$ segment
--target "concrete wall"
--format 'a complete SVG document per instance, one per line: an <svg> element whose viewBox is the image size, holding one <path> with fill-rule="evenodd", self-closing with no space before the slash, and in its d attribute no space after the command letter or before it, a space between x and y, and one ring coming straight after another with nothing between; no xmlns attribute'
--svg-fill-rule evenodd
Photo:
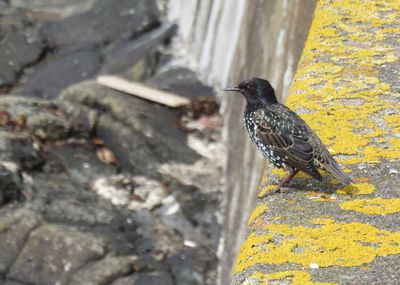
<svg viewBox="0 0 400 285"><path fill-rule="evenodd" d="M285 193L279 193L269 196L264 196L284 173L275 171L265 176L257 200L257 206L248 222L248 235L241 247L235 267L234 284L268 284L273 281L279 284L344 284L397 284L400 277L400 191L398 186L400 162L400 106L399 89L400 51L398 45L400 38L399 22L400 6L399 1L335 1L325 0L318 3L309 36L293 81L287 103L292 109L296 110L317 133L345 170L355 181L354 185L344 187L325 173L325 181L321 183L305 175L296 178ZM233 184L241 182L232 176Z"/></svg>

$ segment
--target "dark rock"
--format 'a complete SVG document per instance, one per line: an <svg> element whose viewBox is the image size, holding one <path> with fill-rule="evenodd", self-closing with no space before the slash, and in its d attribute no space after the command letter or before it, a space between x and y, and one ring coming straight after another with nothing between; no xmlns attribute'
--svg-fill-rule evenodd
<svg viewBox="0 0 400 285"><path fill-rule="evenodd" d="M99 111L96 127L96 133L114 153L121 165L132 170L134 174L142 174L152 178L156 175L160 163L168 161L177 161L190 163L199 158L198 154L187 146L187 134L179 128L179 113L175 111L126 94L103 87L93 82L86 82L66 89L59 98L63 102L66 111L87 121L87 109L80 109L80 105Z"/></svg>
<svg viewBox="0 0 400 285"><path fill-rule="evenodd" d="M98 51L90 50L83 50L60 57L41 66L36 69L29 83L21 90L17 93L27 96L32 96L40 98L45 98L47 99L56 97L62 89L74 83L79 82L92 77L97 73L101 66L101 59Z"/></svg>
<svg viewBox="0 0 400 285"><path fill-rule="evenodd" d="M132 273L134 266L133 266L137 259L137 256L123 256L119 257L107 257L80 270L72 276L67 285L79 285L83 284L88 285L95 285L110 284L114 280L120 277L126 276L127 274Z"/></svg>
<svg viewBox="0 0 400 285"><path fill-rule="evenodd" d="M107 74L123 72L131 68L144 58L155 51L162 42L173 34L176 29L176 26L172 24L166 24L133 40L126 40L116 46L109 49L105 55L105 61L103 67L102 72Z"/></svg>
<svg viewBox="0 0 400 285"><path fill-rule="evenodd" d="M209 284L209 278L213 279L212 276L204 276L203 272L210 269L214 261L215 264L215 253L210 254L209 249L192 249L185 252L180 253L170 256L167 261L170 267L170 270L173 276L176 285L196 285Z"/></svg>
<svg viewBox="0 0 400 285"><path fill-rule="evenodd" d="M22 283L17 282L9 281L4 281L4 282L0 284L5 285L27 285Z"/></svg>
<svg viewBox="0 0 400 285"><path fill-rule="evenodd" d="M22 187L21 182L17 174L14 173L5 168L3 165L0 165L0 206L11 202L15 200L20 200L22 195L20 191Z"/></svg>
<svg viewBox="0 0 400 285"><path fill-rule="evenodd" d="M175 284L172 279L170 275L166 272L162 272L154 271L155 272L136 273L132 276L121 278L112 283L111 285L133 285L131 284L140 285L171 285Z"/></svg>
<svg viewBox="0 0 400 285"><path fill-rule="evenodd" d="M45 209L43 209L43 216L45 216L47 220L59 223L61 222L66 223L70 223L82 226L85 225L89 226L100 225L104 225L119 226L119 221L118 212L114 209L105 209L96 205L96 201L91 200L91 203L87 203L87 199L83 199L80 195L81 200L77 200L75 196L71 197L64 197L63 199L51 199ZM54 198L57 196L53 195Z"/></svg>
<svg viewBox="0 0 400 285"><path fill-rule="evenodd" d="M0 85L7 84L9 85L14 83L18 75L24 67L38 60L42 52L43 46L39 39L30 38L18 31L9 30L2 36L0 32Z"/></svg>
<svg viewBox="0 0 400 285"><path fill-rule="evenodd" d="M175 284L170 273L168 271L165 265L147 256L143 256L142 258L138 259L134 266L134 274L130 276L118 279L110 285L129 285L133 284L138 285L170 285Z"/></svg>
<svg viewBox="0 0 400 285"><path fill-rule="evenodd" d="M99 159L96 155L96 150L93 145L87 144L62 144L49 150L49 152L58 158L64 169L74 181L81 184L88 185L93 182L97 177L108 176L116 173L117 171L116 167L110 164L107 164L99 160Z"/></svg>
<svg viewBox="0 0 400 285"><path fill-rule="evenodd" d="M53 46L60 47L72 47L76 48L86 46L103 45L115 40L132 37L145 30L153 27L158 24L159 11L155 0L142 0L138 1L124 0L98 0L90 11L74 15L61 21L50 22L44 25L42 29L42 34Z"/></svg>
<svg viewBox="0 0 400 285"><path fill-rule="evenodd" d="M214 93L213 89L207 86L200 82L196 74L192 71L186 68L182 67L173 67L157 74L153 77L146 81L146 83L153 87L172 92L191 99L206 98L215 99Z"/></svg>
<svg viewBox="0 0 400 285"><path fill-rule="evenodd" d="M153 87L168 91L188 98L192 101L190 106L185 107L186 114L192 118L198 118L203 115L211 115L218 111L219 107L213 89L199 81L196 74L192 71L186 68L180 67L173 67L157 74L145 82Z"/></svg>
<svg viewBox="0 0 400 285"><path fill-rule="evenodd" d="M25 242L26 237L29 235L30 231L36 227L40 222L40 216L29 207L11 211L10 208L5 207L1 209L0 216L0 274L3 274L11 265L19 253Z"/></svg>
<svg viewBox="0 0 400 285"><path fill-rule="evenodd" d="M53 225L46 225L40 227L32 232L17 259L10 269L9 278L14 280L36 284L50 285L57 284L65 284L71 272L76 270L91 260L101 258L105 253L105 248L102 240L90 234L79 231L72 227Z"/></svg>
<svg viewBox="0 0 400 285"><path fill-rule="evenodd" d="M31 140L23 136L10 133L2 131L0 131L0 160L12 162L17 164L23 169L34 169L42 165L44 161L42 157L38 151L34 149Z"/></svg>
<svg viewBox="0 0 400 285"><path fill-rule="evenodd" d="M207 238L205 240L213 242L209 246L217 247L221 230L216 218L215 214L218 210L219 205L219 201L217 193L202 193L198 187L182 185L172 180L168 185L168 187L172 192L181 206L182 213L192 224L194 226L198 227Z"/></svg>

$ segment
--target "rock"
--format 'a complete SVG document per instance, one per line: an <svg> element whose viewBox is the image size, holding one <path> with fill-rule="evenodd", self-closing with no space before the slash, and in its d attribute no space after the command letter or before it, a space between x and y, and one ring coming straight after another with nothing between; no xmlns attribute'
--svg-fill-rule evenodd
<svg viewBox="0 0 400 285"><path fill-rule="evenodd" d="M170 285L175 284L170 273L168 271L165 265L151 258L147 257L143 257L135 263L134 270L134 274L130 276L117 279L110 285L133 285L131 284L140 285Z"/></svg>
<svg viewBox="0 0 400 285"><path fill-rule="evenodd" d="M14 173L10 171L2 165L0 165L0 206L11 202L15 200L20 200L22 197L21 192L20 192L22 187L21 182L17 174Z"/></svg>
<svg viewBox="0 0 400 285"><path fill-rule="evenodd" d="M155 0L142 0L138 1L124 0L117 0L113 1L105 0L98 0L94 5L91 10L83 13L74 15L61 21L47 22L42 29L42 35L54 46L64 48L66 47L75 49L81 47L102 45L120 39L132 37L158 24L159 11Z"/></svg>
<svg viewBox="0 0 400 285"><path fill-rule="evenodd" d="M94 50L82 50L66 55L62 56L46 63L37 68L33 74L28 84L18 91L19 94L27 96L32 96L46 99L55 98L62 89L74 83L79 82L92 77L97 73L101 66L101 61L99 52Z"/></svg>
<svg viewBox="0 0 400 285"><path fill-rule="evenodd" d="M87 185L91 184L95 180L100 177L109 176L114 174L118 171L114 165L103 163L96 155L96 149L89 141L85 144L61 144L49 150L49 152L56 157L65 170L74 181L80 184Z"/></svg>
<svg viewBox="0 0 400 285"><path fill-rule="evenodd" d="M12 266L8 275L9 279L37 284L49 285L58 284L66 284L69 274L74 271L91 260L101 258L105 253L103 241L91 234L82 232L72 227L55 225L44 225L33 231L22 250L17 259Z"/></svg>
<svg viewBox="0 0 400 285"><path fill-rule="evenodd" d="M200 273L210 269L210 267L215 267L215 257L214 253L211 255L208 247L207 249L197 250L189 250L184 253L175 254L169 257L167 261L170 267L170 271L172 274L176 285L198 285L207 284L214 278L211 276L205 276Z"/></svg>
<svg viewBox="0 0 400 285"><path fill-rule="evenodd" d="M200 82L196 74L192 71L186 68L182 67L173 67L157 74L153 77L147 80L146 83L153 87L172 92L186 97L190 99L203 98L209 98L215 100L215 96L214 92L212 88L207 86Z"/></svg>
<svg viewBox="0 0 400 285"><path fill-rule="evenodd" d="M114 175L116 176L101 177L92 184L92 190L104 198L111 201L111 203L119 207L123 206L132 210L147 209L152 210L161 205L163 200L167 194L163 186L157 181L138 176L133 177L125 175Z"/></svg>
<svg viewBox="0 0 400 285"><path fill-rule="evenodd" d="M14 83L17 77L24 67L38 60L42 52L43 46L40 39L28 38L28 36L18 31L9 30L2 35L0 30L0 39L1 37L0 45L0 86L4 84L10 85Z"/></svg>
<svg viewBox="0 0 400 285"><path fill-rule="evenodd" d="M74 14L81 13L87 11L91 9L96 0L56 0L58 1L50 0L7 0L12 7L29 11L31 15L37 13L37 17L41 16L40 19L42 22L46 15L49 19L54 18L60 19L70 16Z"/></svg>
<svg viewBox="0 0 400 285"><path fill-rule="evenodd" d="M155 272L140 273L136 273L132 276L121 278L112 283L111 285L133 285L131 284L140 285L171 285L175 284L172 279L170 275L166 272L159 272L155 271Z"/></svg>
<svg viewBox="0 0 400 285"><path fill-rule="evenodd" d="M4 207L0 210L0 274L4 274L6 270L10 267L13 262L18 255L22 247L24 246L26 238L29 234L31 230L38 226L41 218L38 214L28 207L10 211L11 209Z"/></svg>
<svg viewBox="0 0 400 285"><path fill-rule="evenodd" d="M71 126L70 122L65 119L55 115L49 112L41 112L34 115L27 117L26 124L31 131L33 135L42 140L59 140L64 139L68 137Z"/></svg>
<svg viewBox="0 0 400 285"><path fill-rule="evenodd" d="M114 153L121 165L136 174L152 177L158 176L157 172L160 162L171 161L179 161L187 163L191 163L198 159L199 155L186 144L187 135L178 125L179 115L177 111L166 108L132 96L103 87L93 82L85 82L64 90L60 96L60 100L63 104L65 109L70 115L82 118L83 121L88 121L87 107L98 111L96 133ZM81 104L86 108L80 109Z"/></svg>
<svg viewBox="0 0 400 285"><path fill-rule="evenodd" d="M10 281L6 281L1 283L3 285L25 285L25 284L17 282Z"/></svg>
<svg viewBox="0 0 400 285"><path fill-rule="evenodd" d="M120 257L107 257L80 270L72 276L67 285L79 285L83 284L88 285L97 285L110 284L114 280L120 277L126 276L128 274L132 273L133 269L133 264L137 261L137 256L124 256Z"/></svg>
<svg viewBox="0 0 400 285"><path fill-rule="evenodd" d="M123 72L131 68L144 58L155 51L160 44L166 39L172 36L176 29L176 26L172 24L164 24L164 25L147 33L140 37L133 40L126 40L114 47L110 48L106 51L104 64L101 72L106 74ZM136 78L140 78L138 75Z"/></svg>
<svg viewBox="0 0 400 285"><path fill-rule="evenodd" d="M18 135L2 131L0 131L0 161L6 161L16 163L20 168L25 169L33 169L41 166L44 162L43 158L38 151L34 149L33 145L31 140L21 135Z"/></svg>
<svg viewBox="0 0 400 285"><path fill-rule="evenodd" d="M118 213L114 208L105 209L97 205L96 201L93 200L89 202L87 198L80 197L82 201L75 199L73 196L69 198L57 199L51 200L43 211L43 215L48 220L53 222L73 224L83 226L109 225L117 227L119 224L119 218Z"/></svg>
<svg viewBox="0 0 400 285"><path fill-rule="evenodd" d="M171 68L159 73L146 81L146 83L153 87L168 91L188 98L192 101L191 105L185 108L187 115L192 118L198 118L204 115L211 115L218 111L219 107L213 89L201 83L194 72L184 67L173 67Z"/></svg>

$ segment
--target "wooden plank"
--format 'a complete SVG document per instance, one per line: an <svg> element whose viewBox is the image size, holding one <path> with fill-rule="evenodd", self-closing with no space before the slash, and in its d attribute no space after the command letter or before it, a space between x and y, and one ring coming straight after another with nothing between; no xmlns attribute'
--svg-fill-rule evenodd
<svg viewBox="0 0 400 285"><path fill-rule="evenodd" d="M97 82L102 85L125 93L132 95L161 104L171 107L178 107L188 105L190 104L190 100L184 97L168 92L146 86L142 84L136 82L132 82L125 79L117 76L107 75L97 76Z"/></svg>

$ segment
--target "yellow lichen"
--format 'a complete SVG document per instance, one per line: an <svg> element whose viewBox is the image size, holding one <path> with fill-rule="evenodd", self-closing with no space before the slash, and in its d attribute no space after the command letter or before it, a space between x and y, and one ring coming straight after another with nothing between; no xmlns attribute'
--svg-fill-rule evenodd
<svg viewBox="0 0 400 285"><path fill-rule="evenodd" d="M334 219L324 218L316 218L312 220L311 223L319 225L325 225L334 223L335 221Z"/></svg>
<svg viewBox="0 0 400 285"><path fill-rule="evenodd" d="M256 272L250 275L241 285L254 285L252 284L263 285L276 284L280 281L285 282L284 284L289 281L291 285L336 285L337 283L313 282L311 276L308 272L297 270L289 270L267 274L260 272Z"/></svg>
<svg viewBox="0 0 400 285"><path fill-rule="evenodd" d="M373 199L360 199L344 202L340 204L340 207L345 210L349 210L367 214L384 215L389 214L400 213L400 199L398 198L387 199L379 198L375 198Z"/></svg>
<svg viewBox="0 0 400 285"><path fill-rule="evenodd" d="M258 195L259 198L263 198L267 193L268 195L268 192L276 188L276 186L274 185L266 185L268 186L264 187L265 188L261 190Z"/></svg>
<svg viewBox="0 0 400 285"><path fill-rule="evenodd" d="M375 186L371 184L367 183L361 183L357 184L351 184L347 186L336 191L338 194L345 195L365 195L372 194L375 190Z"/></svg>
<svg viewBox="0 0 400 285"><path fill-rule="evenodd" d="M291 226L284 224L269 224L264 227L265 233L261 234L251 233L242 245L240 251L235 268L236 273L256 264L274 264L293 263L302 265L307 268L314 263L320 267L339 266L356 266L372 262L378 256L383 256L400 253L400 233L377 228L369 224L357 223L331 223L316 228L312 228L301 226Z"/></svg>
<svg viewBox="0 0 400 285"><path fill-rule="evenodd" d="M263 205L258 206L252 213L251 217L249 218L248 225L250 225L254 220L267 211L268 208L267 207L265 204L261 204Z"/></svg>

